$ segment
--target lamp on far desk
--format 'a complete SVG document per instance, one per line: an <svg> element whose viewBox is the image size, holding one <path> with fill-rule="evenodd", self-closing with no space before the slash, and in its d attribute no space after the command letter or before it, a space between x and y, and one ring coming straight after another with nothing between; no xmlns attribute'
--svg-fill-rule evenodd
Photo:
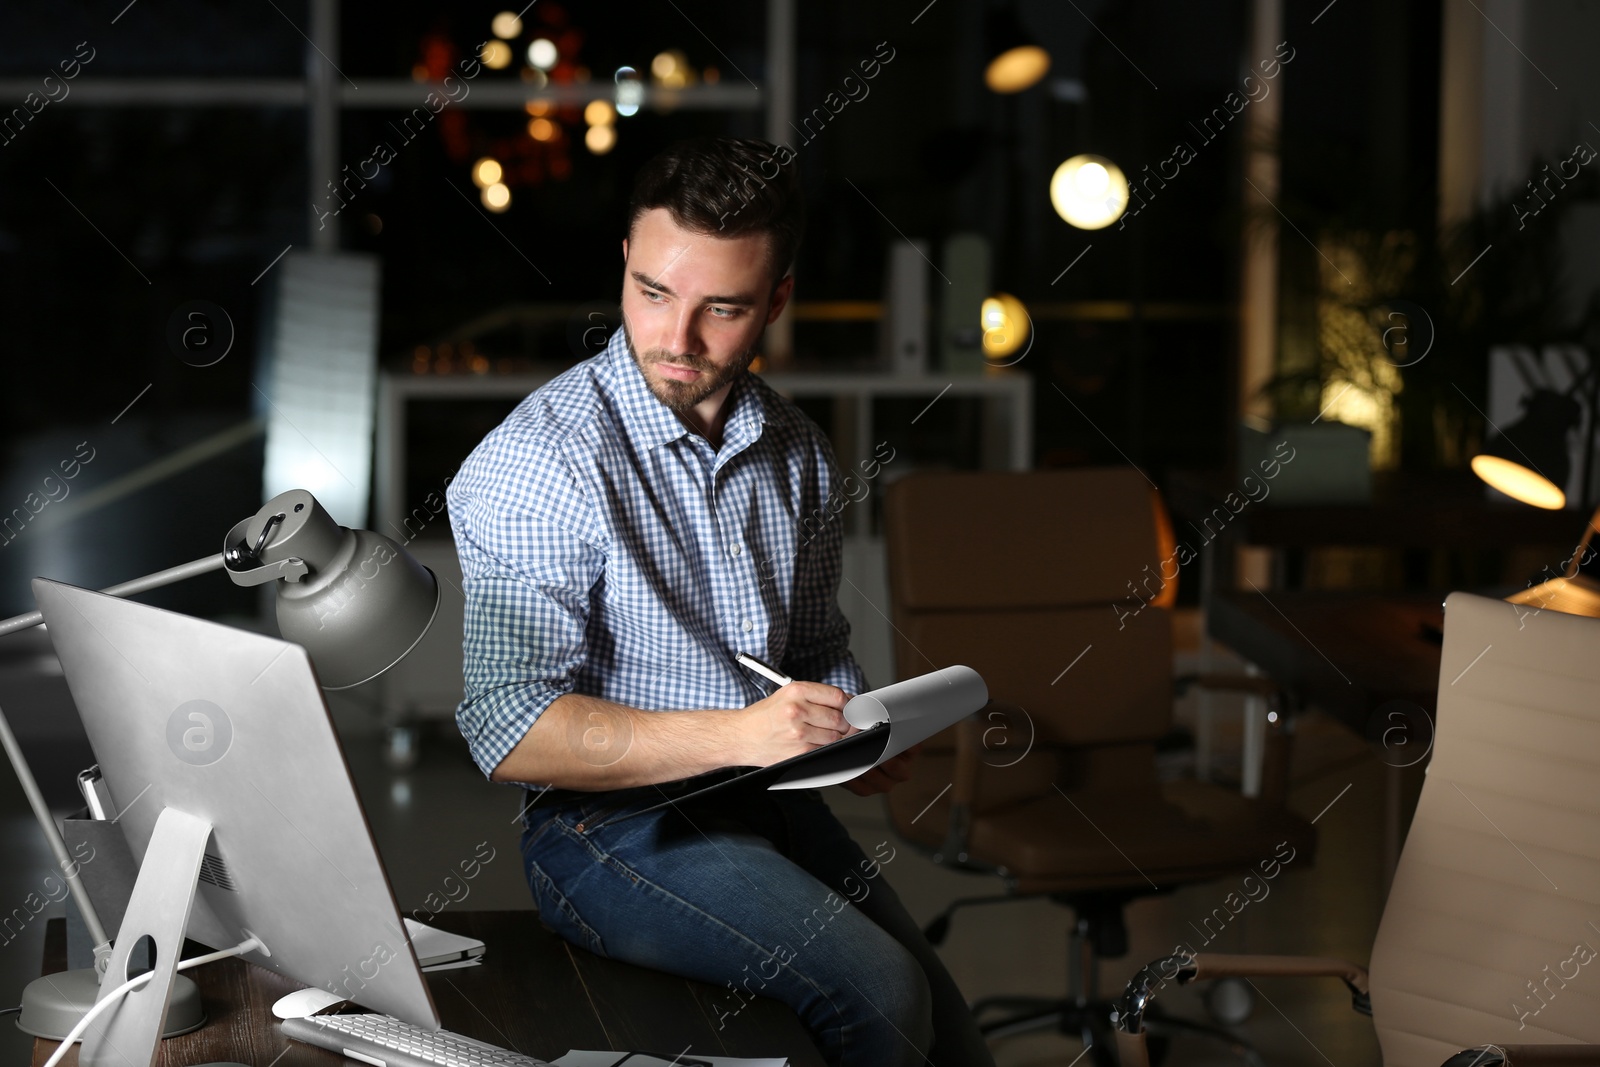
<svg viewBox="0 0 1600 1067"><path fill-rule="evenodd" d="M391 540L374 532L340 527L308 491L292 489L270 500L253 516L236 524L227 535L220 553L102 590L111 595L127 597L222 569L236 585L248 587L276 582L278 625L283 638L306 647L324 689L344 689L369 681L399 661L419 642L433 621L439 598L436 576ZM102 968L110 950L107 935L10 726L0 712L0 740L72 893L95 946L97 968L49 974L26 987L20 1025L37 1036L61 1038L96 1001ZM168 1017L167 1035L199 1026L202 1012L194 984L180 976ZM42 613L34 612L0 621L0 636L41 624Z"/></svg>
<svg viewBox="0 0 1600 1067"><path fill-rule="evenodd" d="M1570 395L1539 388L1528 397L1524 417L1490 440L1471 461L1472 470L1488 485L1523 503L1549 510L1560 510L1567 505L1566 485L1572 471L1566 438L1570 428L1577 424L1581 413L1578 402ZM1580 562L1600 522L1600 507L1587 522L1581 540L1560 575L1507 597L1508 602L1592 617L1600 617L1600 582L1579 573ZM1594 433L1592 414L1588 446L1592 454ZM1583 471L1587 491L1588 462Z"/></svg>

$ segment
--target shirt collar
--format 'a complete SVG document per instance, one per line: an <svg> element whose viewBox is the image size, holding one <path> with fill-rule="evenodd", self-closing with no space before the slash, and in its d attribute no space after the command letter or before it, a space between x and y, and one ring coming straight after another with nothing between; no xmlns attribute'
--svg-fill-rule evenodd
<svg viewBox="0 0 1600 1067"><path fill-rule="evenodd" d="M643 373L629 351L624 331L619 327L612 336L606 354L620 414L629 437L643 452L679 439L691 432L677 416L652 393ZM760 437L766 420L765 406L747 371L736 378L725 403L731 406L724 427L722 447L718 450L719 460L737 453Z"/></svg>

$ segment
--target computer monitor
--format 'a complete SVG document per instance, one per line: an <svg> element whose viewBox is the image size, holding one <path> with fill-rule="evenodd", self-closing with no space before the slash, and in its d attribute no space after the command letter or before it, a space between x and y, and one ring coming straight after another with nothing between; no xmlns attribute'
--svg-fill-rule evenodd
<svg viewBox="0 0 1600 1067"><path fill-rule="evenodd" d="M79 1062L120 1062L133 1051L155 1048L184 936L223 949L255 936L264 948L243 955L250 962L416 1024L438 1029L439 1018L407 935L309 656L299 645L52 581L35 579L34 593L140 872L101 988L102 994L129 979L127 958L135 943L152 938L155 976L90 1025Z"/></svg>

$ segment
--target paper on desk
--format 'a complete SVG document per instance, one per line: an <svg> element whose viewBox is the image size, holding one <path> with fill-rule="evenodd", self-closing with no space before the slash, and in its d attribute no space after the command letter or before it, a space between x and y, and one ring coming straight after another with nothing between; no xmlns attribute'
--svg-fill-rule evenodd
<svg viewBox="0 0 1600 1067"><path fill-rule="evenodd" d="M862 730L887 721L890 734L880 754L860 754L845 767L832 767L817 774L805 767L795 768L797 777L780 779L769 789L793 789L816 788L847 782L983 708L988 701L987 687L980 675L969 667L956 665L852 697L843 710L846 721Z"/></svg>
<svg viewBox="0 0 1600 1067"><path fill-rule="evenodd" d="M552 1063L552 1067L612 1067L626 1054L613 1051L602 1052L574 1050ZM785 1058L745 1058L693 1055L691 1058L711 1064L715 1067L788 1067L789 1061ZM636 1055L626 1060L626 1067L681 1067L681 1060Z"/></svg>
<svg viewBox="0 0 1600 1067"><path fill-rule="evenodd" d="M437 971L466 968L479 966L483 963L481 956L472 958L445 962L423 966L419 969L426 973Z"/></svg>

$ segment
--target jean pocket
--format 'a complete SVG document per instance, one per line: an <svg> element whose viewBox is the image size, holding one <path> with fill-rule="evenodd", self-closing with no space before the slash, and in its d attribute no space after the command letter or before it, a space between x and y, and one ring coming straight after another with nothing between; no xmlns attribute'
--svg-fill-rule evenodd
<svg viewBox="0 0 1600 1067"><path fill-rule="evenodd" d="M538 864L530 861L528 865L529 882L542 923L562 938L597 955L605 956L603 941L598 932L585 922L567 898Z"/></svg>
<svg viewBox="0 0 1600 1067"><path fill-rule="evenodd" d="M597 828L612 817L638 800L637 796L626 794L619 796L613 793L605 793L578 806L574 827L577 832L584 833Z"/></svg>

